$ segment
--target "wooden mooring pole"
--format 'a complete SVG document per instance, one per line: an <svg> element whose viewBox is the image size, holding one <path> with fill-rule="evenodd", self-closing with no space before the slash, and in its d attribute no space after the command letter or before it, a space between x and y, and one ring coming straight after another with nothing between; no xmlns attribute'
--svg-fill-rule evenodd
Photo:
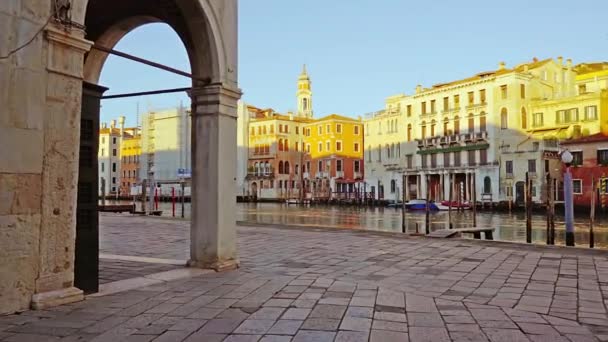
<svg viewBox="0 0 608 342"><path fill-rule="evenodd" d="M526 183L525 192L525 198L526 220L526 242L531 244L532 240L532 236L531 217L531 183L528 172L526 172L525 179Z"/></svg>
<svg viewBox="0 0 608 342"><path fill-rule="evenodd" d="M476 175L473 173L471 177L472 179L472 191L473 219L473 227L476 227L477 223L476 218Z"/></svg>
<svg viewBox="0 0 608 342"><path fill-rule="evenodd" d="M407 180L407 176L404 174L402 177L402 187L403 191L402 198L402 232L405 233L406 231L406 204Z"/></svg>
<svg viewBox="0 0 608 342"><path fill-rule="evenodd" d="M449 198L448 215L449 229L453 229L452 220L452 208L451 210L453 199L453 191L454 187L452 174L448 174L449 192Z"/></svg>
<svg viewBox="0 0 608 342"><path fill-rule="evenodd" d="M551 244L551 217L552 213L551 208L551 198L552 194L551 183L551 178L550 173L547 172L546 179L546 215L547 213L546 222L546 244L549 245Z"/></svg>
<svg viewBox="0 0 608 342"><path fill-rule="evenodd" d="M426 181L425 179L426 185L426 192L425 219L425 232L426 234L430 234L430 200L429 202L430 190L429 177L430 176L426 175Z"/></svg>

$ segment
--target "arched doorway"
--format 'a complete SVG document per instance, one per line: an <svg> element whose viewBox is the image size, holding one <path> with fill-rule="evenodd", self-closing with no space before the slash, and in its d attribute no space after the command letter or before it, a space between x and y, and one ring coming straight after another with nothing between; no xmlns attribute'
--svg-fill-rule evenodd
<svg viewBox="0 0 608 342"><path fill-rule="evenodd" d="M233 197L221 189L232 188L235 177L233 164L236 160L236 125L236 102L240 96L236 83L236 51L228 51L226 43L231 43L231 38L236 38L232 28L221 27L227 24L216 20L220 11L235 9L235 3L210 0L164 0L158 3L123 0L89 0L86 9L85 26L87 30L85 38L94 43L93 49L84 58L84 68L85 88L98 82L101 71L108 56L107 49L111 49L123 37L132 30L147 23L163 22L169 25L178 35L186 48L190 61L192 73L192 88L189 93L192 100L192 211L190 256L189 265L219 270L237 267L235 222L232 216L234 210ZM90 260L91 242L77 239L85 248L76 247L76 284L83 278L90 280L97 269L91 263L83 265L79 260ZM77 234L88 226L78 223ZM91 234L87 234L87 239L92 239ZM83 101L87 101L85 93ZM203 216L206 224L202 224Z"/></svg>
<svg viewBox="0 0 608 342"><path fill-rule="evenodd" d="M25 248L7 256L16 260L7 274L0 264L0 273L7 276L2 284L24 284L17 289L2 288L0 299L0 313L62 304L83 299L82 291L74 286L74 256L77 221L87 220L95 225L97 214L92 208L78 210L77 198L94 198L98 186L96 176L89 182L79 182L79 164L95 165L97 161L96 145L79 144L79 137L95 138L98 126L80 114L84 105L92 109L102 89L93 87L83 92L83 81L95 86L107 54L91 49L92 43L112 48L121 37L134 28L149 22L165 22L175 30L183 42L191 62L191 70L195 77L191 92L193 115L192 175L193 179L190 265L194 266L223 269L237 266L234 216L235 194L225 189L235 189L236 143L236 107L240 93L237 84L237 0L83 0L69 2L67 7L43 6L29 6L27 13L16 12L8 16L19 23L36 24L40 29L35 44L16 52L6 64L9 75L20 66L14 60L35 60L29 73L37 77L9 85L14 94L26 94L35 107L23 109L31 116L32 129L11 130L15 142L27 141L28 145L16 149L15 155L9 154L6 172L26 181L16 183L15 193L29 193L38 205L23 219L22 230L37 233L16 235L14 243ZM27 159L28 165L9 161ZM9 38L0 36L0 43L5 44Z"/></svg>
<svg viewBox="0 0 608 342"><path fill-rule="evenodd" d="M254 199L258 197L257 195L258 193L258 186L256 182L253 182L251 185L251 195Z"/></svg>

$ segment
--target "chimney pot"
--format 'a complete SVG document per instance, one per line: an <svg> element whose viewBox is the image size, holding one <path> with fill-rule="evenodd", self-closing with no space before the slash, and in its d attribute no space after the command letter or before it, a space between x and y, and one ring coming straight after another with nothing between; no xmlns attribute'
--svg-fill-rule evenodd
<svg viewBox="0 0 608 342"><path fill-rule="evenodd" d="M564 65L563 64L563 58L564 57L561 56L557 57L557 61L560 66Z"/></svg>
<svg viewBox="0 0 608 342"><path fill-rule="evenodd" d="M573 67L572 66L572 61L571 59L567 59L566 62L566 66L569 68Z"/></svg>
<svg viewBox="0 0 608 342"><path fill-rule="evenodd" d="M501 61L500 63L499 61L499 68L497 69L501 70L505 70L506 68L506 63Z"/></svg>
<svg viewBox="0 0 608 342"><path fill-rule="evenodd" d="M418 94L422 92L422 87L421 85L417 85L416 88L415 93Z"/></svg>

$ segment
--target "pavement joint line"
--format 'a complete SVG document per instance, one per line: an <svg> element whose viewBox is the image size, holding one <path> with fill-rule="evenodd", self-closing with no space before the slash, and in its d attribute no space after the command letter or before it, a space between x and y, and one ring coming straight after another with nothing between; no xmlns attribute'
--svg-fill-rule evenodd
<svg viewBox="0 0 608 342"><path fill-rule="evenodd" d="M196 277L205 274L216 273L212 270L204 269L183 267L183 268L161 272L133 278L121 280L99 285L99 292L88 295L85 297L90 298L100 297L117 293L164 283L177 280Z"/></svg>
<svg viewBox="0 0 608 342"><path fill-rule="evenodd" d="M186 260L168 259L147 257L135 256L122 255L99 253L99 259L110 260L129 261L145 263L159 264L163 264L180 266L184 266L188 263Z"/></svg>

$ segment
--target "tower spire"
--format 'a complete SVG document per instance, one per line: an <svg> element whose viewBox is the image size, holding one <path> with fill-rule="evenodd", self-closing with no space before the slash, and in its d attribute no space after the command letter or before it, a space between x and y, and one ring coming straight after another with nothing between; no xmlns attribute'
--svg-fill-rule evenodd
<svg viewBox="0 0 608 342"><path fill-rule="evenodd" d="M303 64L302 71L298 79L298 84L297 97L298 107L297 116L303 117L312 118L313 114L312 107L312 97L311 82L306 69L306 64Z"/></svg>

